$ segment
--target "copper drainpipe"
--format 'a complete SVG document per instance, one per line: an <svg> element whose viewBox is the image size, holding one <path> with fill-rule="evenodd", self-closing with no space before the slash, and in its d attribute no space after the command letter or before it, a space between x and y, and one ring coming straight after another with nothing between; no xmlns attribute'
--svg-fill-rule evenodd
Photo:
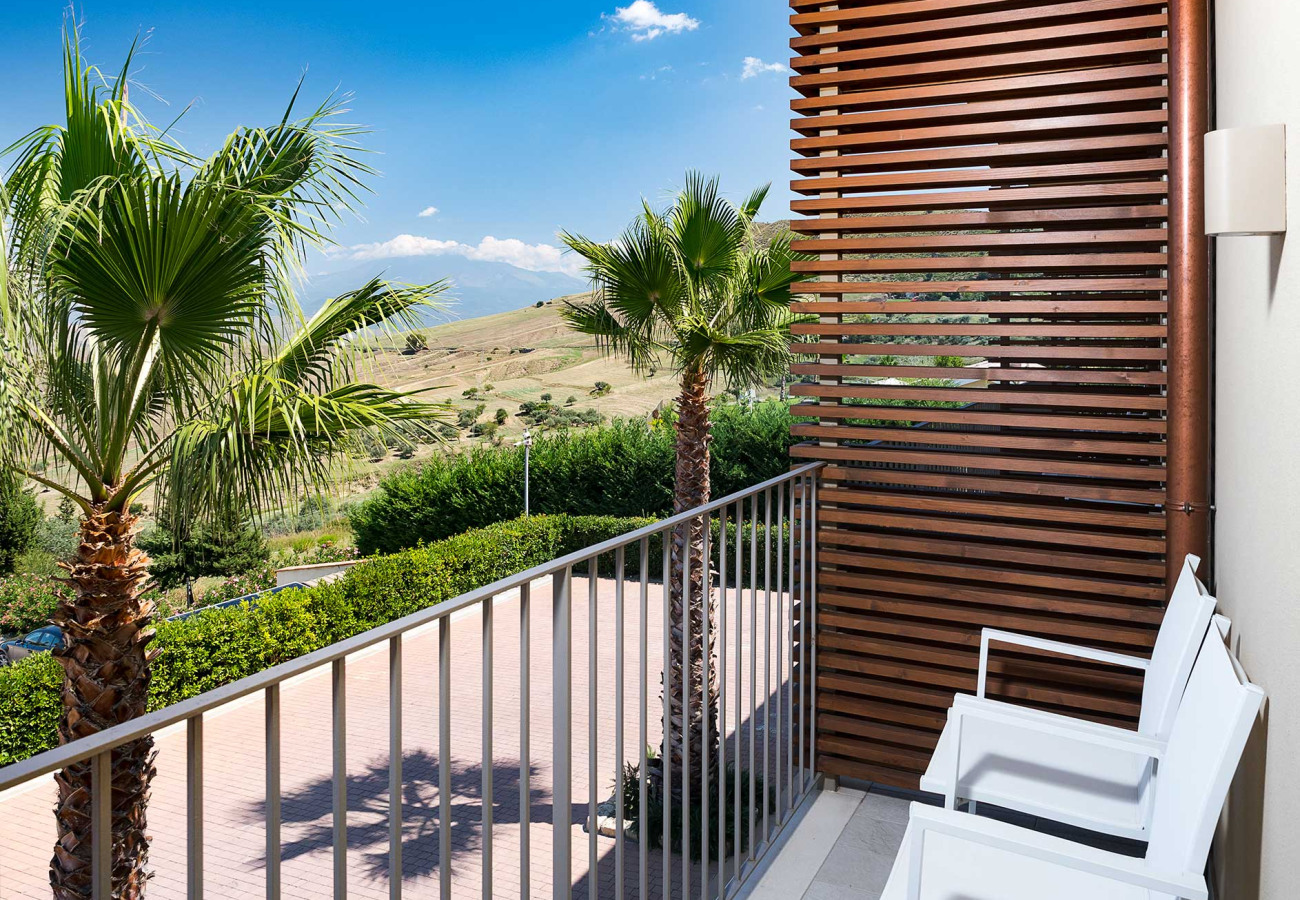
<svg viewBox="0 0 1300 900"><path fill-rule="evenodd" d="M1171 0L1169 7L1170 76L1169 157L1169 272L1168 361L1167 556L1168 586L1172 589L1186 553L1208 558L1209 528L1210 399L1208 241L1204 233L1203 140L1209 122L1209 14L1207 0Z"/></svg>

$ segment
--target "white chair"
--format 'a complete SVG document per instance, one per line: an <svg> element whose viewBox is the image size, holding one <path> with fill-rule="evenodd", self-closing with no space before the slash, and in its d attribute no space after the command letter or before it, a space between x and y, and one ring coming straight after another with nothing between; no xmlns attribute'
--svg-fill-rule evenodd
<svg viewBox="0 0 1300 900"><path fill-rule="evenodd" d="M1193 664L1213 616L1215 600L1194 575L1200 559L1189 555L1170 600L1150 660L986 629L982 640L978 698L959 694L920 786L926 791L943 795L950 810L961 800L991 804L1120 837L1145 840L1150 816L1150 798L1158 773L1149 758L1135 756L1124 749L1138 739L1162 749L1170 734ZM1144 672L1144 688L1137 732L984 698L989 643L1005 643L1133 668ZM1044 724L1044 729L1027 731L1012 727L1017 720ZM962 714L974 709L989 713L965 720ZM1218 619L1218 630L1228 628L1227 619Z"/></svg>
<svg viewBox="0 0 1300 900"><path fill-rule="evenodd" d="M1204 900L1208 897L1203 872L1220 811L1264 696L1262 690L1248 682L1215 629L1207 633L1167 746L1133 734L1125 746L1118 736L1099 735L1073 739L1093 742L1101 752L1125 752L1138 757L1150 756L1160 761L1161 787L1155 798L1146 858L1131 858L991 819L913 804L910 821L881 900ZM1026 736L1050 732L1055 726L1047 721L1008 717L1002 724ZM995 715L984 709L970 716Z"/></svg>

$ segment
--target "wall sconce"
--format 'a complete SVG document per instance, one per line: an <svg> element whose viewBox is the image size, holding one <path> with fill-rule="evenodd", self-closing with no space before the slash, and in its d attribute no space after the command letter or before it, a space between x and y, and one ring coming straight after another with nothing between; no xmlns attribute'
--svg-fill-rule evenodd
<svg viewBox="0 0 1300 900"><path fill-rule="evenodd" d="M1207 235L1259 235L1285 233L1287 228L1286 175L1286 125L1267 125L1213 131L1205 135L1205 231Z"/></svg>

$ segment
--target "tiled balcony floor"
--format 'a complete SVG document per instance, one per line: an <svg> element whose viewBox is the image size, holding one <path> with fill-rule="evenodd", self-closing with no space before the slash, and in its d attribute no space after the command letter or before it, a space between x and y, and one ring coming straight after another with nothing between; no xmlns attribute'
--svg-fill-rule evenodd
<svg viewBox="0 0 1300 900"><path fill-rule="evenodd" d="M264 710L260 695L210 714L205 723L205 884L207 897L264 897ZM332 895L330 673L328 665L282 686L283 897L318 898ZM388 898L388 655L383 645L348 660L349 897ZM404 643L404 890L407 897L439 896L437 629L433 625L408 634ZM482 619L477 609L453 617L451 706L454 798L452 885L456 898L481 897ZM494 788L493 893L503 898L520 896L520 604L517 594L499 598L494 608L494 704L492 721ZM531 880L533 895L550 894L552 866L552 783L551 584L549 579L533 584L531 612ZM49 898L47 866L54 835L51 780L43 779L32 788L0 797L0 899ZM158 768L149 815L154 876L147 893L152 900L178 900L186 895L185 729L179 725L157 736ZM573 586L573 805L570 811L574 897L586 897L591 884L585 819L587 811L589 617L587 581L576 577ZM596 637L598 801L610 798L614 779L615 661L614 583L600 580ZM625 758L638 755L639 587L629 583L625 611ZM661 736L662 586L650 585L648 609L648 745L657 747ZM598 838L596 882L602 897L614 897L614 840ZM629 898L637 895L639 849L627 841L625 881ZM652 851L648 867L650 897L662 897L662 856ZM730 665L736 663L735 591L729 591ZM672 858L671 896L681 896L680 859ZM693 866L690 892L699 897L701 873ZM760 587L756 603L761 624L766 597ZM728 728L736 727L732 693ZM739 655L748 666L748 638ZM774 607L785 600L773 591ZM760 678L764 650L758 647Z"/></svg>

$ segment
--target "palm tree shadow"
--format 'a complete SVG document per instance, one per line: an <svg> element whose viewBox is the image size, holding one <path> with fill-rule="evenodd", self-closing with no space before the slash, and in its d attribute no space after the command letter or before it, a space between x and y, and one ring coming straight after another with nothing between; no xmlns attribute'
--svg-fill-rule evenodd
<svg viewBox="0 0 1300 900"><path fill-rule="evenodd" d="M438 758L422 750L403 755L403 878L432 875L437 869L441 850L439 778ZM349 850L361 852L367 874L379 877L389 874L389 768L386 761L377 761L360 773L348 774L347 785ZM282 798L282 820L295 836L283 844L282 853L285 861L330 849L333 842L333 779L325 776ZM482 851L482 766L451 764L451 850L453 859ZM519 824L520 765L506 761L493 765L493 822L499 824ZM550 824L552 816L549 790L536 784L536 768L531 769L530 821ZM264 802L254 804L256 815L264 815Z"/></svg>

